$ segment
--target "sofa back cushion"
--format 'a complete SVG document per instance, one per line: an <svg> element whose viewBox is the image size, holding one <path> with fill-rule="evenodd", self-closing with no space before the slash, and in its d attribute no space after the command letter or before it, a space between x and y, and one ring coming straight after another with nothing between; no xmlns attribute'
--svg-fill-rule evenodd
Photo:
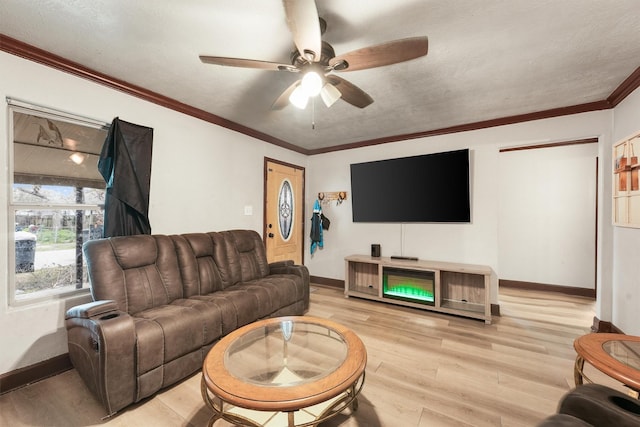
<svg viewBox="0 0 640 427"><path fill-rule="evenodd" d="M135 235L96 240L86 242L83 248L94 300L114 300L120 310L133 314L155 307L167 304L183 296L183 289L176 254L172 240L166 235Z"/></svg>
<svg viewBox="0 0 640 427"><path fill-rule="evenodd" d="M175 246L184 288L184 297L187 298L197 295L205 295L223 289L223 282L217 263L226 259L225 246L220 244L218 239L213 240L216 233L192 233L188 234L176 235L171 236Z"/></svg>
<svg viewBox="0 0 640 427"><path fill-rule="evenodd" d="M220 246L224 242L226 249L225 254L227 258L227 264L218 263L223 281L226 286L232 285L239 282L246 282L264 277L269 274L269 265L267 261L264 244L261 237L256 231L250 230L231 230L217 233L216 239L223 239L219 244Z"/></svg>

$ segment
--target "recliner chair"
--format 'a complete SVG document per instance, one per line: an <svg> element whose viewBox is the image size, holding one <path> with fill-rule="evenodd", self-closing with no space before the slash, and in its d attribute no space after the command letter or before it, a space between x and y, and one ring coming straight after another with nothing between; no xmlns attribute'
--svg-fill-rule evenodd
<svg viewBox="0 0 640 427"><path fill-rule="evenodd" d="M558 413L544 420L538 427L582 427L586 426L599 427L640 427L640 401L606 386L597 384L585 384L577 387L566 394L561 400L558 407Z"/></svg>

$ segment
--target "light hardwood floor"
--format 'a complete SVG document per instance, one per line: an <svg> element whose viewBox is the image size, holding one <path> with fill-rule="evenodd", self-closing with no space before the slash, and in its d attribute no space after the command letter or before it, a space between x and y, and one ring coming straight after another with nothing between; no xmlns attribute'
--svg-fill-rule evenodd
<svg viewBox="0 0 640 427"><path fill-rule="evenodd" d="M359 399L359 409L353 416L341 415L322 425L331 427L380 426L399 427L454 426L533 426L555 411L559 400L573 385L574 338L589 332L594 314L593 300L557 294L507 289L501 290L499 299L502 317L495 317L491 326L478 321L352 298L344 299L341 290L312 286L310 315L332 319L351 328L364 340L368 354L365 386ZM104 421L105 412L89 393L74 369L56 376L0 396L0 426L86 426L103 424L109 426L206 426L210 414L201 399L199 373L141 403L134 405ZM228 427L226 422L218 421L214 427ZM606 383L608 378L591 374Z"/></svg>

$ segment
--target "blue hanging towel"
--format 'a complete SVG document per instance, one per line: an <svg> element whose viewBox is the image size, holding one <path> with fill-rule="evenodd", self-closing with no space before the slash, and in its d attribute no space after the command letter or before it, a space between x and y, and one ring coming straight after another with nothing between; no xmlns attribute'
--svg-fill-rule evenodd
<svg viewBox="0 0 640 427"><path fill-rule="evenodd" d="M312 255L318 247L323 249L323 242L322 219L321 221L322 212L320 204L317 199L314 204L313 212L311 220L311 229L310 236L311 242L310 251Z"/></svg>

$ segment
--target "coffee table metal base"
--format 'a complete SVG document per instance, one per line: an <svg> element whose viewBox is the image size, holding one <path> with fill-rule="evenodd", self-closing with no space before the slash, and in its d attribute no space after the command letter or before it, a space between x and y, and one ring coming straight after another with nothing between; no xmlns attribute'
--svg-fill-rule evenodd
<svg viewBox="0 0 640 427"><path fill-rule="evenodd" d="M350 407L353 412L359 408L357 398L364 384L365 376L364 371L359 379L344 392L333 398L313 406L294 411L284 412L259 411L235 406L224 401L210 392L203 377L201 383L201 391L203 399L208 407L212 410L214 414L209 421L208 426L212 427L219 418L237 425L256 427L308 427L315 426L337 415Z"/></svg>

